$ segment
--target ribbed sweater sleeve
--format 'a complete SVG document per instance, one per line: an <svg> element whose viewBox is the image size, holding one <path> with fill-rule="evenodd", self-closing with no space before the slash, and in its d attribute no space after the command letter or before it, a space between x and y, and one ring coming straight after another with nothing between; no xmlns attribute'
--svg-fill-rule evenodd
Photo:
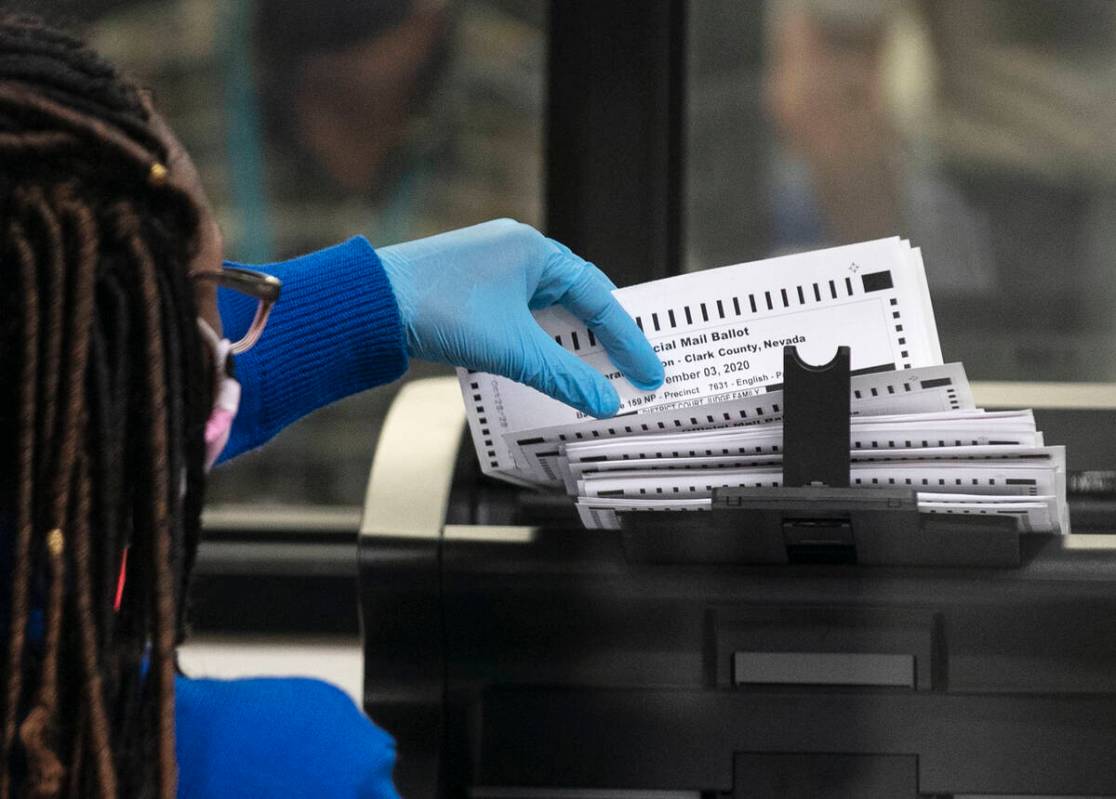
<svg viewBox="0 0 1116 799"><path fill-rule="evenodd" d="M242 386L242 400L221 462L263 444L289 424L319 408L360 391L395 380L405 372L408 364L397 302L378 255L366 239L357 236L344 243L296 259L252 268L273 274L283 281L282 292L262 337L250 351L235 357L235 373ZM249 326L255 309L255 300L224 290L219 295L220 313L227 337L234 340Z"/></svg>

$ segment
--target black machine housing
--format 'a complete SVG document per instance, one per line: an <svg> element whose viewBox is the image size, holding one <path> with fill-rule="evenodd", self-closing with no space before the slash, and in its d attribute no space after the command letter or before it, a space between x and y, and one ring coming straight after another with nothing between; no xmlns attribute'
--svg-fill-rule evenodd
<svg viewBox="0 0 1116 799"><path fill-rule="evenodd" d="M468 440L460 449L444 526L438 536L362 536L360 557L366 711L399 739L398 786L405 797L618 799L622 797L802 799L820 797L1116 796L1116 547L1110 537L1023 534L998 523L925 523L904 491L848 488L848 351L824 368L806 367L788 353L784 457L787 489L722 492L713 514L630 514L621 531L583 530L567 498L518 490L480 477Z"/></svg>

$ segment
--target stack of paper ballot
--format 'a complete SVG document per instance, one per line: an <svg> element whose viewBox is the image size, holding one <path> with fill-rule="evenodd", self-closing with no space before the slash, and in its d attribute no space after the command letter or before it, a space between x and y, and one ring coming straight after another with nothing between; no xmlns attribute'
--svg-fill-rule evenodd
<svg viewBox="0 0 1116 799"><path fill-rule="evenodd" d="M622 399L618 416L597 421L524 386L486 373L460 372L471 432L484 472L519 484L563 488L574 497L587 527L616 528L624 510L708 510L714 488L781 486L783 348L793 343L806 363L828 364L839 344L851 348L850 486L915 488L921 513L1009 515L1021 530L1068 532L1064 448L1046 446L1030 411L989 412L975 408L962 364L943 364L920 251L904 240L892 238L709 270L620 289L614 295L640 326L663 361L666 378L660 390L641 393L620 375L591 331L560 307L536 313L536 318L558 343L609 377Z"/></svg>

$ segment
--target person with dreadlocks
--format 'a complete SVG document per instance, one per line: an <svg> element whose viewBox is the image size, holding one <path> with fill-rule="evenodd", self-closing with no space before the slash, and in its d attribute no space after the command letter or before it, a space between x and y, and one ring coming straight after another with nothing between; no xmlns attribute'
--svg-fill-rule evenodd
<svg viewBox="0 0 1116 799"><path fill-rule="evenodd" d="M632 383L653 389L662 379L662 366L599 270L525 225L503 220L378 250L360 237L317 254L253 270L222 263L221 240L192 163L141 92L78 41L28 18L0 19L0 328L0 636L0 797L392 797L393 744L338 690L315 680L192 680L176 673L175 649L183 636L185 598L198 541L206 471L214 462L263 443L294 419L345 395L398 378L414 356L504 374L598 416L616 412L618 400L609 382L555 345L532 320L530 310L559 302L587 321ZM236 356L239 383L231 377L230 354ZM283 297L268 322L282 279Z"/></svg>

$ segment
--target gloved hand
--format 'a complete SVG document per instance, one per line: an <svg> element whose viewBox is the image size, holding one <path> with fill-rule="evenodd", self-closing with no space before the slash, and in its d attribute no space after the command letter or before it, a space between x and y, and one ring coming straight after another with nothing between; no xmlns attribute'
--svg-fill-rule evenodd
<svg viewBox="0 0 1116 799"><path fill-rule="evenodd" d="M603 417L617 413L620 398L604 376L561 347L534 320L530 312L558 303L587 324L608 352L613 363L634 386L647 391L658 387L664 379L662 364L635 323L611 295L615 286L599 269L527 225L502 219L378 250L399 305L410 356L496 374L527 384L592 416Z"/></svg>

